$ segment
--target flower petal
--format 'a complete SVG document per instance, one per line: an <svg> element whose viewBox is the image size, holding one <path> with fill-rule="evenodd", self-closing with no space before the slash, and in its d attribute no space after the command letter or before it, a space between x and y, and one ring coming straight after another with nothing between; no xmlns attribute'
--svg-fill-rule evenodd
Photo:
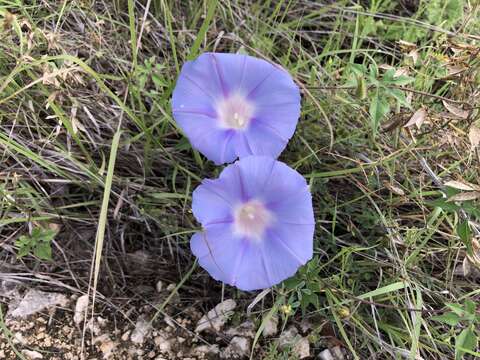
<svg viewBox="0 0 480 360"><path fill-rule="evenodd" d="M312 203L312 197L307 187L302 190L297 192L290 192L280 199L266 204L266 207L273 212L278 222L285 224L299 225L304 224L315 224Z"/></svg>
<svg viewBox="0 0 480 360"><path fill-rule="evenodd" d="M275 205L284 199L288 199L291 196L295 197L297 194L308 193L308 187L305 180L300 174L283 163L266 156L249 156L233 164L239 167L246 195L248 198L259 197L269 204ZM311 208L311 196L310 198L310 210Z"/></svg>
<svg viewBox="0 0 480 360"><path fill-rule="evenodd" d="M233 134L231 130L222 129L217 126L216 119L210 117L202 114L175 112L175 117L178 123L185 134L189 138L193 148L201 152L208 158L216 163L217 165L234 161L237 157L234 147L231 144Z"/></svg>
<svg viewBox="0 0 480 360"><path fill-rule="evenodd" d="M205 231L194 235L191 241L192 250L199 259L199 264L216 279L245 290L252 290L270 287L293 275L297 269L311 258L313 251L314 219L311 194L304 178L285 164L266 156L251 156L242 159L231 165L227 166L216 180L205 180L193 193L193 211L195 216L204 226ZM238 231L238 206L251 206L252 202L267 210L269 220L259 235L254 237L245 231ZM252 207L252 219L259 218ZM241 225L249 226L249 220Z"/></svg>
<svg viewBox="0 0 480 360"><path fill-rule="evenodd" d="M275 128L270 128L265 126L260 123L252 122L248 130L246 131L245 136L249 145L250 153L248 154L241 154L241 157L250 155L269 156L273 158L277 158L287 145L287 140L281 138L278 132Z"/></svg>
<svg viewBox="0 0 480 360"><path fill-rule="evenodd" d="M194 234L190 243L191 249L194 255L198 257L199 264L203 268L216 280L231 284L235 278L235 272L239 261L241 261L242 253L245 243L244 239L234 236L231 230L231 225L227 224L217 224L208 227L205 231Z"/></svg>
<svg viewBox="0 0 480 360"><path fill-rule="evenodd" d="M192 210L194 215L203 226L227 219L231 219L233 215L233 208L244 200L245 196L238 167L233 166L229 166L222 171L220 178L213 180L206 179L193 191L192 198Z"/></svg>
<svg viewBox="0 0 480 360"><path fill-rule="evenodd" d="M185 63L180 74L172 96L173 116L194 147L217 164L234 161L236 157L243 157L251 155L266 155L276 158L282 152L295 129L300 113L300 91L288 73L277 65L247 55L216 53L206 53L199 56L196 60ZM237 113L234 106L231 115L220 106L237 97L249 105L239 109L249 109L243 114ZM232 125L228 120L236 115L246 127Z"/></svg>

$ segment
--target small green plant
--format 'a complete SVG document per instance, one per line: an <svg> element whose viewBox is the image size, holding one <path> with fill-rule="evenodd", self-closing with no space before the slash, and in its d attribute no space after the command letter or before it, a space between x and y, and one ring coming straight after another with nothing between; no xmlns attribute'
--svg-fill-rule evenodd
<svg viewBox="0 0 480 360"><path fill-rule="evenodd" d="M139 89L142 91L150 87L146 86L151 82L153 85L153 89L149 89L148 95L153 96L158 95L161 90L168 87L168 83L167 83L162 75L165 69L165 65L159 64L153 55L151 58L145 59L143 65L137 65L135 77L137 80Z"/></svg>
<svg viewBox="0 0 480 360"><path fill-rule="evenodd" d="M438 321L451 327L451 330L448 335L447 341L453 336L455 340L455 359L458 360L462 358L463 354L473 352L477 346L479 333L478 326L480 322L480 316L476 312L476 303L467 299L463 305L450 303L445 305L451 310L441 315L432 317L432 319Z"/></svg>
<svg viewBox="0 0 480 360"><path fill-rule="evenodd" d="M39 258L43 260L52 260L51 243L57 233L55 230L49 229L45 229L41 227L37 227L32 230L31 235L23 235L18 238L15 243L18 248L17 256L20 258L32 253Z"/></svg>
<svg viewBox="0 0 480 360"><path fill-rule="evenodd" d="M440 208L444 211L451 214L455 213L462 219L462 212L470 219L476 221L480 220L480 210L477 199L473 198L469 200L468 196L472 195L476 195L476 192L463 192L458 189L447 187L445 190L446 197L439 198L431 202L432 205ZM472 246L472 232L470 228L469 221L465 219L461 220L459 220L456 226L456 232L462 242L465 246L468 254L472 256L474 253Z"/></svg>
<svg viewBox="0 0 480 360"><path fill-rule="evenodd" d="M294 312L297 308L301 308L303 314L305 314L308 306L313 305L317 310L320 306L319 295L322 291L322 287L319 281L320 264L319 259L315 257L298 271L298 273L293 277L284 282L285 286L288 290L293 290L285 309L290 309L290 311L282 311L286 314L290 312Z"/></svg>
<svg viewBox="0 0 480 360"><path fill-rule="evenodd" d="M406 85L416 80L414 78L404 75L395 76L395 69L389 69L381 76L378 68L375 63L371 63L368 68L362 64L351 64L350 69L351 69L350 76L346 84L347 86L351 86L356 88L357 97L361 99L367 98L369 103L369 112L371 120L371 125L374 137L376 135L379 127L382 120L390 111L392 104L394 104L398 107L402 106L410 108L405 95L405 92L398 87Z"/></svg>

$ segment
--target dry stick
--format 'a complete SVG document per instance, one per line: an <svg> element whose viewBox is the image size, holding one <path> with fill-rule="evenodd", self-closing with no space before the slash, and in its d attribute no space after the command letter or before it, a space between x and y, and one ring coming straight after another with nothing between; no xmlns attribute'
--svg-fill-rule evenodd
<svg viewBox="0 0 480 360"><path fill-rule="evenodd" d="M149 13L150 3L151 5L151 0L148 0L146 6L143 8L145 9L141 27L137 42L136 48L136 52L138 55L138 51L140 47L143 34L147 17Z"/></svg>

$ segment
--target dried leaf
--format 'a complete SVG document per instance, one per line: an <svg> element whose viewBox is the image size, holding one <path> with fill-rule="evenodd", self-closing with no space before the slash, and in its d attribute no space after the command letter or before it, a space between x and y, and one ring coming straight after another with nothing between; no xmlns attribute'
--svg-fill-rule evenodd
<svg viewBox="0 0 480 360"><path fill-rule="evenodd" d="M389 183L390 182L384 181L383 182L384 186L393 193L397 195L404 196L405 194L404 190L399 187Z"/></svg>
<svg viewBox="0 0 480 360"><path fill-rule="evenodd" d="M468 136L471 146L471 148L472 150L476 148L480 143L480 128L474 125L473 124L470 128Z"/></svg>
<svg viewBox="0 0 480 360"><path fill-rule="evenodd" d="M378 68L383 70L387 70L387 71L392 69L396 69L393 66L385 63L378 65Z"/></svg>
<svg viewBox="0 0 480 360"><path fill-rule="evenodd" d="M464 119L468 118L469 114L469 111L465 110L453 105L448 102L444 100L442 101L444 106L448 111L454 115L459 118Z"/></svg>
<svg viewBox="0 0 480 360"><path fill-rule="evenodd" d="M480 198L480 191L469 191L471 192L466 192L457 194L453 196L447 200L448 202L459 201L457 202L473 200Z"/></svg>
<svg viewBox="0 0 480 360"><path fill-rule="evenodd" d="M452 76L457 75L465 71L467 68L463 66L459 65L447 65L447 76Z"/></svg>
<svg viewBox="0 0 480 360"><path fill-rule="evenodd" d="M427 112L425 108L423 107L422 107L416 111L412 116L408 122L403 126L405 127L409 127L415 125L419 129L425 120L427 116Z"/></svg>
<svg viewBox="0 0 480 360"><path fill-rule="evenodd" d="M394 78L402 76L407 76L409 75L409 71L408 68L404 67L397 68L394 74Z"/></svg>
<svg viewBox="0 0 480 360"><path fill-rule="evenodd" d="M413 43L402 40L397 41L397 42L402 49L405 50L410 51L417 48L417 45Z"/></svg>
<svg viewBox="0 0 480 360"><path fill-rule="evenodd" d="M458 181L453 180L445 183L444 185L449 187L454 188L459 190L468 191L480 190L480 187L477 185L466 183Z"/></svg>
<svg viewBox="0 0 480 360"><path fill-rule="evenodd" d="M415 49L413 49L406 55L412 59L413 65L417 64L419 58L419 54L417 50Z"/></svg>

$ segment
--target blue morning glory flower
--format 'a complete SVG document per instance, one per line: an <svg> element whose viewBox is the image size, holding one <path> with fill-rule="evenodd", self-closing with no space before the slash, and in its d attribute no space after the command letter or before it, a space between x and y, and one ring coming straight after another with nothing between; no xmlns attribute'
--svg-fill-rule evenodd
<svg viewBox="0 0 480 360"><path fill-rule="evenodd" d="M290 75L281 67L260 59L245 55L222 53L204 53L195 60L186 62L183 66L173 93L172 100L173 117L189 139L193 147L217 164L229 163L236 159L252 155L266 155L277 158L293 135L300 113L300 92Z"/></svg>
<svg viewBox="0 0 480 360"><path fill-rule="evenodd" d="M283 163L266 156L251 156L242 159L226 167L216 180L205 180L193 192L193 213L203 227L203 231L194 234L191 240L191 251L198 257L199 263L215 279L245 290L261 289L270 287L293 275L301 265L305 264L312 257L313 249L314 219L311 194L305 180L300 174Z"/></svg>

